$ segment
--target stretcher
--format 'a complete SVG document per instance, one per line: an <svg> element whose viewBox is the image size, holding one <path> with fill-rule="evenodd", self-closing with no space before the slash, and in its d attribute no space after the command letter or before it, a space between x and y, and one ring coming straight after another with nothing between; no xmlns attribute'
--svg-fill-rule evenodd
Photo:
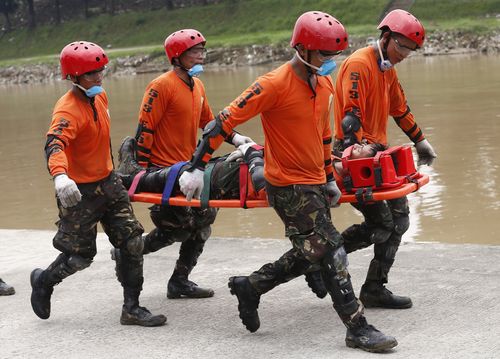
<svg viewBox="0 0 500 359"><path fill-rule="evenodd" d="M367 203L398 198L402 197L416 191L421 187L429 183L429 176L416 171L410 147L406 146L397 146L378 152L374 157L358 159L351 159L352 148L346 149L343 154L342 158L333 158L342 162L343 174L336 177L337 182L342 193L339 203ZM209 200L208 197L203 200L194 199L188 202L184 196L178 195L172 195L173 179L166 184L164 193L135 192L138 180L134 180L135 184L128 190L131 201L174 206L229 208L258 208L269 207L267 200L261 196L261 199L253 199L247 196L247 180L248 168L240 172L240 199ZM184 163L178 163L179 167ZM241 186L244 181L245 185Z"/></svg>
<svg viewBox="0 0 500 359"><path fill-rule="evenodd" d="M397 198L404 196L416 191L421 187L427 184L430 181L428 175L420 174L410 182L406 183L394 188L370 191L366 190L358 194L354 193L345 193L343 190L339 203L349 203L372 202ZM229 200L208 200L208 207L225 208L261 208L269 206L266 199L256 200L248 199L242 204L239 199L233 199ZM157 204L162 204L162 193L155 193L141 192L130 195L131 201ZM188 202L184 196L173 196L168 199L168 204L172 206L182 206L201 207L201 200L194 199Z"/></svg>

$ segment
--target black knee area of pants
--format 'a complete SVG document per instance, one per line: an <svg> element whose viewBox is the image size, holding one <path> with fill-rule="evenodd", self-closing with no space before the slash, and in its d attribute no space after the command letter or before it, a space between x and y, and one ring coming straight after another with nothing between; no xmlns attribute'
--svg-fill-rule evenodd
<svg viewBox="0 0 500 359"><path fill-rule="evenodd" d="M333 301L333 305L342 320L348 320L358 309L359 304L355 295L347 268L348 264L347 255L343 247L338 247L327 255L323 260L321 264L321 273L325 286Z"/></svg>

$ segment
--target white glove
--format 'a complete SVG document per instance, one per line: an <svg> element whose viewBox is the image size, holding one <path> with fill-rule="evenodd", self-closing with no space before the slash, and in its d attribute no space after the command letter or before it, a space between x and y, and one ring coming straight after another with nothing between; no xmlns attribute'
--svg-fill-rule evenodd
<svg viewBox="0 0 500 359"><path fill-rule="evenodd" d="M247 151L251 146L256 145L256 143L252 141L241 145L227 157L225 161L228 162L235 161L239 159L244 157Z"/></svg>
<svg viewBox="0 0 500 359"><path fill-rule="evenodd" d="M75 182L71 179L65 174L61 174L54 177L55 188L56 194L64 208L74 207L80 201L82 197L80 192Z"/></svg>
<svg viewBox="0 0 500 359"><path fill-rule="evenodd" d="M232 139L233 140L231 140L235 147L238 147L244 144L252 142L254 143L254 141L249 137L241 135L237 133L235 133Z"/></svg>
<svg viewBox="0 0 500 359"><path fill-rule="evenodd" d="M191 201L193 197L199 199L203 189L204 181L203 183L204 172L198 169L194 169L192 172L188 171L183 172L179 179L179 184L181 192L186 196L187 201Z"/></svg>
<svg viewBox="0 0 500 359"><path fill-rule="evenodd" d="M326 187L327 193L329 197L329 199L330 207L334 207L338 204L337 203L341 196L341 192L337 185L335 179L331 181L327 182Z"/></svg>
<svg viewBox="0 0 500 359"><path fill-rule="evenodd" d="M417 163L419 166L423 164L431 166L434 160L437 156L433 148L427 140L428 139L425 139L421 141L416 143L415 145L418 156L418 161Z"/></svg>

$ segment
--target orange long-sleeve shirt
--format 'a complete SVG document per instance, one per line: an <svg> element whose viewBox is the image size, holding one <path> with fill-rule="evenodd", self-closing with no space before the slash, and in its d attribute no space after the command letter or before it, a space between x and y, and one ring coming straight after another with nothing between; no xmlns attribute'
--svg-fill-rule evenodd
<svg viewBox="0 0 500 359"><path fill-rule="evenodd" d="M47 136L48 155L47 159L49 172L53 176L57 174L65 173L77 183L92 183L107 177L113 169L110 144L110 119L108 111L108 101L106 93L98 94L93 101L93 105L86 99L79 98L74 92L70 90L58 100L53 111L52 120Z"/></svg>
<svg viewBox="0 0 500 359"><path fill-rule="evenodd" d="M194 85L192 89L172 71L168 71L152 81L146 89L139 113L139 127L137 136L138 144L138 160L141 165L145 166L149 165L170 166L180 161L188 161L195 150L198 136L197 129L203 127L214 118L208 102L203 84L199 79L194 78Z"/></svg>
<svg viewBox="0 0 500 359"><path fill-rule="evenodd" d="M339 70L335 86L334 114L335 122L334 131L336 139L343 139L343 135L341 123L345 115L350 112L356 115L361 120L361 128L356 134L358 141L365 139L370 143L379 143L387 146L387 125L388 115L393 116L397 124L414 143L424 140L424 135L416 123L413 115L408 107L404 92L399 82L395 68L384 72L380 71L376 54L373 47L369 46L356 51L343 62Z"/></svg>
<svg viewBox="0 0 500 359"><path fill-rule="evenodd" d="M262 76L225 109L229 114L225 116L222 126L225 133L230 133L234 127L260 114L265 136L265 154L264 175L267 181L276 186L284 186L294 184L322 184L333 178L333 169L331 163L331 142L330 111L334 92L333 83L330 77L318 77L315 97L306 82L297 76L289 62ZM210 147L214 150L222 143L223 137L219 135L210 141ZM210 157L210 153L206 153L204 160Z"/></svg>

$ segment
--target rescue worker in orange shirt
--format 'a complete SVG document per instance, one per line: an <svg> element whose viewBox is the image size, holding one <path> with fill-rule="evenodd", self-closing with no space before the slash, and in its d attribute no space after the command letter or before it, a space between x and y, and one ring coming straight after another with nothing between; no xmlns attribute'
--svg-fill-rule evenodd
<svg viewBox="0 0 500 359"><path fill-rule="evenodd" d="M231 277L228 284L232 294L237 295L239 313L243 323L249 331L254 332L260 328L260 322L257 310L261 296L276 286L304 273L314 264L319 265L325 285L332 298L334 308L347 328L346 343L349 347L357 347L369 351L383 351L398 345L394 338L383 334L367 323L363 313L363 307L355 297L347 267L347 256L342 244L342 238L331 222L330 206L335 205L341 194L334 180L331 158L331 144L330 113L334 90L332 80L328 75L335 69L334 57L348 46L347 34L342 24L332 16L319 11L310 11L300 16L295 24L291 44L297 53L289 62L260 77L207 126L191 161L191 168L183 173L179 180L180 188L187 198L197 197L203 186L203 171L214 150L218 148L226 136L236 126L260 114L265 136L264 173L269 204L273 207L284 223L286 235L294 247L273 263L268 263L248 276Z"/></svg>
<svg viewBox="0 0 500 359"><path fill-rule="evenodd" d="M202 64L206 54L205 39L199 31L192 29L183 29L173 33L165 39L165 48L166 54L173 68L152 81L146 89L139 113L139 123L136 136L137 146L137 161L150 173L158 171L182 161L188 161L196 147L198 129L203 128L214 117L207 99L203 83L197 78L203 70ZM198 259L211 232L211 224L216 220L217 208L207 208L175 207L155 205L150 208L151 218L156 227L148 235L144 236L144 254L156 251L175 242L181 242L178 260L167 286L167 297L173 299L182 297L199 298L212 297L214 293L213 289L200 287L188 278ZM250 138L232 132L229 142L237 146L251 141Z"/></svg>
<svg viewBox="0 0 500 359"><path fill-rule="evenodd" d="M124 325L159 326L166 322L166 316L152 314L145 308L138 305L143 282L142 234L143 228L134 215L127 192L113 169L110 138L110 121L107 96L101 85L108 58L102 48L92 42L78 41L65 46L60 55L62 78L72 81L72 88L56 102L46 142L45 151L49 173L54 179L59 214L58 229L52 244L62 253L44 270L38 268L32 271L30 279L32 288L31 305L36 315L42 319L50 317L52 289L65 278L90 266L96 253L97 223L101 224L111 243L120 253L122 262L118 270L118 278L123 287L124 299L120 323Z"/></svg>
<svg viewBox="0 0 500 359"><path fill-rule="evenodd" d="M334 153L338 155L346 148L355 143L373 143L387 147L387 121L389 115L393 117L396 123L415 144L418 156L418 164L431 165L436 155L432 147L417 124L408 105L394 66L405 59L413 52L422 47L425 37L425 31L420 21L405 10L394 10L383 19L377 28L381 30L380 38L374 46L369 46L356 51L343 62L337 76L334 101L335 129ZM406 196L398 199L378 202L369 205L353 204L353 206L363 213L365 221L361 225L356 224L345 230L342 234L347 253L374 244L374 257L370 264L366 280L360 292L360 299L366 307L378 307L404 309L412 307L412 300L408 297L394 295L384 286L388 281L388 273L393 264L402 236L409 227L409 209Z"/></svg>

